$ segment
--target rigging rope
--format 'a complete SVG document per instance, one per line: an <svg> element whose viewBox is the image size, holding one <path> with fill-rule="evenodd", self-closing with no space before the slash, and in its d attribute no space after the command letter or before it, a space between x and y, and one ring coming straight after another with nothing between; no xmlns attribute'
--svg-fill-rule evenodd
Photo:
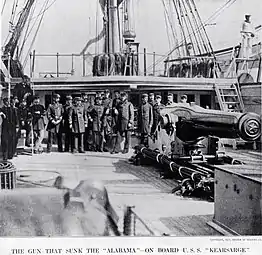
<svg viewBox="0 0 262 255"><path fill-rule="evenodd" d="M175 30L173 26L173 22L171 20L170 15L168 15L168 13L166 5L164 1L165 0L162 0L162 2L164 6L165 14L166 14L165 17L166 27L167 25L167 19L169 22L171 30L174 40L175 44L177 41ZM178 51L178 55L180 56L180 51ZM170 45L170 51L171 49L171 43Z"/></svg>
<svg viewBox="0 0 262 255"><path fill-rule="evenodd" d="M2 6L1 16L3 14L6 3L7 0L4 0L3 7Z"/></svg>
<svg viewBox="0 0 262 255"><path fill-rule="evenodd" d="M50 5L47 7L36 16L31 18L33 19L31 20L38 18L41 14L42 16L43 12L45 12L58 0L53 0L52 4L51 2Z"/></svg>
<svg viewBox="0 0 262 255"><path fill-rule="evenodd" d="M192 33L194 38L195 38L195 41L200 55L201 53L201 48L200 50L201 44L201 37L200 35L200 40L199 42L199 37L198 39L196 32L195 34L195 29L197 27L197 24L195 24L196 26L194 29L194 27L191 21L191 18L187 15L189 14L186 14L188 18L189 25L191 29L192 32L188 31L188 33ZM185 10L186 10L186 6L184 2L184 1L182 2ZM193 13L189 5L190 12L193 17ZM196 56L196 52L194 47L193 46L194 53ZM186 1L188 5L188 1L186 0Z"/></svg>
<svg viewBox="0 0 262 255"><path fill-rule="evenodd" d="M29 27L31 20L32 17L36 8L36 5L37 1L35 1L34 7L33 7L29 17L25 33L24 32L24 36L22 44L20 48L20 50L19 54L18 59L21 60L21 56L24 48L25 43L29 35L28 34Z"/></svg>
<svg viewBox="0 0 262 255"><path fill-rule="evenodd" d="M29 31L27 36L26 39L27 40L34 28L38 20L37 19L37 18L48 10L51 6L51 3L48 8L44 8L44 4L42 7L38 15L32 18L32 19L36 19L35 20L33 24L30 29L30 31ZM52 4L55 4L53 3L57 0L54 0Z"/></svg>
<svg viewBox="0 0 262 255"><path fill-rule="evenodd" d="M207 24L212 21L225 10L225 9L230 7L230 6L236 2L236 0L228 0L227 2L216 10L203 24L205 27L205 24ZM175 46L172 50L167 52L164 56L156 60L155 65L156 65L160 64L163 60L171 54L177 49L183 45L184 41L183 39L179 44ZM201 26L194 32L197 33L201 30L202 27ZM152 69L152 64L147 68L148 71L151 67Z"/></svg>
<svg viewBox="0 0 262 255"><path fill-rule="evenodd" d="M167 18L166 12L164 12L164 15L166 27L166 31L168 40L169 48L171 51L171 42L168 29Z"/></svg>
<svg viewBox="0 0 262 255"><path fill-rule="evenodd" d="M182 22L179 14L180 14L175 2L175 0L173 0L174 5L177 16L178 22L181 28L182 35L184 39L185 44L187 44L187 39L184 32Z"/></svg>
<svg viewBox="0 0 262 255"><path fill-rule="evenodd" d="M4 45L6 45L8 41L10 36L13 32L14 21L15 11L16 13L17 4L18 0L14 0L13 4L10 18L9 23L10 27L9 32L5 40Z"/></svg>
<svg viewBox="0 0 262 255"><path fill-rule="evenodd" d="M187 11L185 7L183 12L183 9L182 11L183 6L181 5L181 1L184 5L184 1L183 0L178 2L180 10L181 16L181 18L184 18L185 27L187 30L189 40L192 44L193 47L193 42L190 31L188 21L190 18L189 19L187 15ZM185 46L186 47L186 51L188 54L189 56L189 51L187 43ZM194 54L196 53L195 50L194 46L193 48ZM187 21L187 17L188 19ZM198 46L198 43L197 44ZM201 53L201 50L200 51Z"/></svg>
<svg viewBox="0 0 262 255"><path fill-rule="evenodd" d="M23 69L27 63L28 59L29 56L34 43L37 35L38 33L43 20L45 12L43 12L40 20L38 24L38 26L32 41L29 48L28 52L23 63ZM44 3L45 9L50 0L46 0L45 5Z"/></svg>

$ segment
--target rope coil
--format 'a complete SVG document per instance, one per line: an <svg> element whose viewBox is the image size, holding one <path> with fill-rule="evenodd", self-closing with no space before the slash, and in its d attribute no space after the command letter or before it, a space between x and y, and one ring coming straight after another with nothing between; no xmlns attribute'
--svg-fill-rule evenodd
<svg viewBox="0 0 262 255"><path fill-rule="evenodd" d="M16 169L12 163L8 161L3 161L5 162L0 162L0 189L14 189L16 185Z"/></svg>

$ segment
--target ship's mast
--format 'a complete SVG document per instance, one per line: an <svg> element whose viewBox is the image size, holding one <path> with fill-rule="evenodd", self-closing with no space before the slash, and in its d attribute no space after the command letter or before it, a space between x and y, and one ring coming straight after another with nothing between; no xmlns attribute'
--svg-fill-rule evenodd
<svg viewBox="0 0 262 255"><path fill-rule="evenodd" d="M120 47L119 38L120 36L118 31L119 31L118 25L119 25L118 21L117 10L118 6L117 5L117 0L109 0L109 53L119 53L120 51Z"/></svg>
<svg viewBox="0 0 262 255"><path fill-rule="evenodd" d="M133 19L132 14L131 8L134 0L99 0L104 14L104 32L105 36L104 41L104 49L103 53L95 56L93 60L93 75L96 76L121 75L138 75L138 45L140 44L134 42L136 36L132 24ZM119 10L121 3L124 10L124 19L121 27L120 19ZM122 47L121 42L124 38L125 47ZM123 28L122 34L121 31L122 25L124 29Z"/></svg>

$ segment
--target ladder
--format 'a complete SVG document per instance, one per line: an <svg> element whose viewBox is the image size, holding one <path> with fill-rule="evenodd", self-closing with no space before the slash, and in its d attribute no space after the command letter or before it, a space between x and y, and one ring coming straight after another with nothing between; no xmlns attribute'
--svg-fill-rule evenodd
<svg viewBox="0 0 262 255"><path fill-rule="evenodd" d="M128 53L125 61L124 74L125 77L127 74L127 69L129 72L129 76L139 75L138 74L138 68L135 58L136 58L136 54L133 52L129 52L131 53Z"/></svg>
<svg viewBox="0 0 262 255"><path fill-rule="evenodd" d="M128 53L125 61L124 72L124 76L128 75L127 74L127 68L129 71L129 75L132 75L133 70L132 69L132 58L130 53Z"/></svg>
<svg viewBox="0 0 262 255"><path fill-rule="evenodd" d="M244 112L244 106L242 98L240 92L238 88L238 84L215 84L215 89L219 104L220 108L222 111L233 112Z"/></svg>

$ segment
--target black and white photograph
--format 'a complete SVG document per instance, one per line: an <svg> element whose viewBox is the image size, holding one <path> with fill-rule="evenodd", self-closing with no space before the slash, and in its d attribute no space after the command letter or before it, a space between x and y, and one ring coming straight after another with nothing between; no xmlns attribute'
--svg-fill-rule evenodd
<svg viewBox="0 0 262 255"><path fill-rule="evenodd" d="M0 237L108 237L153 237L170 238L183 237L203 237L218 238L246 236L262 237L262 216L261 89L261 20L262 0L51 0L2 0L1 11L0 157ZM248 254L243 250L222 250L231 254ZM9 254L57 254L38 252L13 252ZM201 254L201 249L192 251L185 250L182 254ZM179 252L174 250L157 250L163 254ZM61 255L83 253L75 249ZM124 250L112 251L106 252L122 254ZM149 248L145 253L155 254ZM136 253L130 248L126 253ZM125 238L118 243L125 244ZM210 254L218 251L209 250Z"/></svg>

